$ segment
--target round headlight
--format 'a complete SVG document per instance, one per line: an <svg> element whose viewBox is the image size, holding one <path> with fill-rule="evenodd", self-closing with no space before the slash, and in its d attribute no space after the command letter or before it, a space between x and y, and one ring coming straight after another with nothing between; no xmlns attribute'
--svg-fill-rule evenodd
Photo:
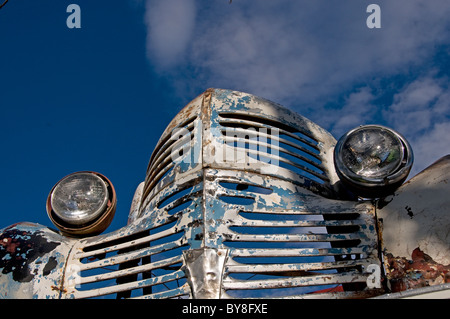
<svg viewBox="0 0 450 319"><path fill-rule="evenodd" d="M354 192L359 195L365 197L379 197L384 196L390 193L402 184L408 175L412 166L413 160L413 154L409 143L398 133L388 128L377 125L361 126L347 133L339 140L335 148L334 159L337 172L342 181Z"/></svg>
<svg viewBox="0 0 450 319"><path fill-rule="evenodd" d="M47 211L50 218L55 225L65 234L77 236L98 234L104 231L109 225L115 212L116 202L116 198L114 189L110 181L104 176L98 173L92 172L78 172L69 175L60 180L53 188L50 193L47 200Z"/></svg>

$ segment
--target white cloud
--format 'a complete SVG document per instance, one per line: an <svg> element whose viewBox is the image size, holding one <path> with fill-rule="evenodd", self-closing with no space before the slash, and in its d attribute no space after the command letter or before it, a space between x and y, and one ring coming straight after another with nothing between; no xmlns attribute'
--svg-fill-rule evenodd
<svg viewBox="0 0 450 319"><path fill-rule="evenodd" d="M351 129L357 126L362 124L369 123L371 119L376 111L375 107L372 103L374 97L369 88L365 87L353 93L347 98L344 106L341 110L341 114L337 119L333 127L333 131L335 131L340 134L342 134Z"/></svg>
<svg viewBox="0 0 450 319"><path fill-rule="evenodd" d="M196 7L195 0L148 0L146 3L146 9L145 20L147 27L147 53L150 60L155 67L160 70L164 70L172 67L184 60L187 48L192 37L195 25L196 11Z"/></svg>
<svg viewBox="0 0 450 319"><path fill-rule="evenodd" d="M242 2L237 1L229 5L227 1L203 2L191 0L174 0L156 1L147 0L147 18L149 29L148 49L154 65L158 66L162 73L180 74L180 69L189 66L196 73L189 76L189 85L201 89L213 86L231 88L247 91L286 104L295 100L300 104L320 103L368 77L383 76L407 70L410 65L429 57L435 45L447 41L450 10L450 3L446 0L425 1L417 0L378 1L382 11L382 29L368 29L366 23L368 3L356 1L317 1L311 2L282 0ZM186 79L180 78L184 86Z"/></svg>
<svg viewBox="0 0 450 319"><path fill-rule="evenodd" d="M228 88L249 92L272 100L289 107L314 120L339 137L345 131L358 125L381 121L404 134L412 143L416 153L416 169L422 169L441 154L450 153L448 137L439 137L449 125L449 105L450 95L448 78L437 73L433 60L436 48L450 45L448 34L450 27L450 2L446 0L377 0L381 8L382 29L370 29L366 27L367 7L371 2L326 0L308 1L274 0L270 1L234 1L230 6L227 0L206 1L190 0L146 0L146 18L148 29L147 49L151 64L174 84L175 92L185 98L210 87ZM405 85L399 89L397 83L380 85L385 79L394 79L401 74ZM386 89L390 90L392 101L380 100ZM432 137L438 140L427 143Z"/></svg>
<svg viewBox="0 0 450 319"><path fill-rule="evenodd" d="M403 90L394 96L394 102L385 113L385 115L391 124L401 131L408 131L411 127L416 132L429 128L436 113L434 110L434 104L441 96L443 92L440 81L432 77L423 77L425 78L420 78L411 83Z"/></svg>
<svg viewBox="0 0 450 319"><path fill-rule="evenodd" d="M387 110L383 113L386 121L392 127L402 133L410 142L413 148L415 154L416 164L414 168L415 173L423 169L441 157L450 153L450 81L448 77L436 77L435 72L431 72L409 83L399 92L394 96L394 100Z"/></svg>
<svg viewBox="0 0 450 319"><path fill-rule="evenodd" d="M332 109L322 108L314 110L309 117L313 120L320 121L321 125L326 126L334 136L338 138L351 129L364 124L373 124L373 118L377 110L376 106L372 102L376 98L369 87L362 87L349 94L344 100L341 107L338 108L334 107Z"/></svg>
<svg viewBox="0 0 450 319"><path fill-rule="evenodd" d="M415 157L415 164L411 173L411 176L413 176L427 167L442 157L450 154L450 121L438 123L431 127L429 131L425 134L416 136L411 142Z"/></svg>

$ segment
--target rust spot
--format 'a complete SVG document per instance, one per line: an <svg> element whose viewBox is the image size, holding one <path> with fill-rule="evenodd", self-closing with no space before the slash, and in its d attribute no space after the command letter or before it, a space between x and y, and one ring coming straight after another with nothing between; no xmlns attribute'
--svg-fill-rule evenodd
<svg viewBox="0 0 450 319"><path fill-rule="evenodd" d="M15 252L17 248L20 244L17 242L13 241L13 239L11 238L3 238L1 242L0 243L6 251L6 252L11 253L15 253Z"/></svg>
<svg viewBox="0 0 450 319"><path fill-rule="evenodd" d="M333 293L344 292L342 285L338 285L338 286L330 288L319 290L312 292L312 294L327 293Z"/></svg>
<svg viewBox="0 0 450 319"><path fill-rule="evenodd" d="M396 292L403 291L408 289L412 289L429 286L450 282L450 265L442 265L434 261L430 256L426 254L417 247L412 253L410 260L404 257L395 257L391 254L386 254L388 267L387 272L387 277L391 285L391 291Z"/></svg>
<svg viewBox="0 0 450 319"><path fill-rule="evenodd" d="M51 289L54 291L59 291L63 293L67 293L67 290L65 288L61 288L57 286L53 285L52 284Z"/></svg>
<svg viewBox="0 0 450 319"><path fill-rule="evenodd" d="M0 266L1 274L12 273L13 280L20 282L30 282L36 274L31 272L28 265L40 257L44 256L57 247L61 243L50 242L42 235L40 231L32 232L21 230L19 223L16 227L10 227L0 234ZM56 266L54 262L52 262L46 266L45 271L51 271Z"/></svg>

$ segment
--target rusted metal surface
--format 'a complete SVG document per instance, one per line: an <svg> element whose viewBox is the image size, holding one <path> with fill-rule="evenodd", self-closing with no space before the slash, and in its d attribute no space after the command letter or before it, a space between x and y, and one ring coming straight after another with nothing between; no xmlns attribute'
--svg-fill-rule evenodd
<svg viewBox="0 0 450 319"><path fill-rule="evenodd" d="M434 261L431 257L420 250L420 248L415 248L410 259L403 257L395 257L391 254L386 254L387 272L387 277L390 283L391 289L392 292L396 292L430 286L439 285L445 283L450 283L450 265L441 265Z"/></svg>
<svg viewBox="0 0 450 319"><path fill-rule="evenodd" d="M385 271L381 259L379 224L375 207L371 202L357 200L343 189L333 166L333 151L336 141L330 134L309 120L272 102L241 92L210 89L190 102L169 124L152 153L145 179L135 191L127 226L110 233L81 239L67 239L48 230L35 228L48 242L58 244L42 256L38 269L31 261L22 271L37 269L36 275L29 281L28 297L77 298L276 298L366 298L386 293L383 278ZM10 270L0 277L0 293L6 298L12 287L24 287ZM5 237L0 251L10 259L17 243ZM2 271L13 265L10 261L3 261ZM59 262L53 269L53 258Z"/></svg>
<svg viewBox="0 0 450 319"><path fill-rule="evenodd" d="M133 223L136 219L139 213L140 203L141 201L144 184L144 182L141 182L138 186L133 197L128 217L127 225Z"/></svg>
<svg viewBox="0 0 450 319"><path fill-rule="evenodd" d="M0 297L5 298L59 298L61 293L66 258L70 249L70 240L66 239L62 236L46 228L37 224L27 223L18 223L2 230L0 237Z"/></svg>
<svg viewBox="0 0 450 319"><path fill-rule="evenodd" d="M395 292L422 287L437 285L449 282L450 258L450 238L449 234L450 224L450 199L448 195L450 191L450 155L438 161L403 185L394 195L381 201L377 214L382 222L382 243L386 267L387 277L391 290Z"/></svg>

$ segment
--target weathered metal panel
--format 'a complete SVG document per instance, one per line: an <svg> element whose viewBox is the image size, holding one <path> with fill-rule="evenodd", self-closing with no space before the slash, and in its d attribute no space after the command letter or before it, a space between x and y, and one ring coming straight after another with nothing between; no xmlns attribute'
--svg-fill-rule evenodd
<svg viewBox="0 0 450 319"><path fill-rule="evenodd" d="M272 102L245 93L210 89L187 105L171 122L162 135L151 157L145 179L136 190L127 226L111 233L77 240L66 240L57 234L44 234L59 244L46 254L46 258L56 257L60 263L43 281L33 280L33 297L82 298L110 297L123 298L227 298L235 297L334 298L362 298L382 293L377 225L374 207L370 202L357 202L343 190L333 167L333 149L336 141L330 134L309 120ZM9 291L10 278L0 277L5 291ZM12 250L11 246L5 241L2 251ZM50 295L52 285L60 288ZM49 267L37 268L39 272L47 271Z"/></svg>
<svg viewBox="0 0 450 319"><path fill-rule="evenodd" d="M359 203L328 200L324 202L321 197L307 191L288 181L246 172L230 170L223 171L210 169L205 171L206 206L209 211L210 220L205 220L205 246L219 245L229 249L229 257L226 263L222 296L228 297L227 290L233 291L234 296L245 297L267 296L275 292L264 293L264 289L280 288L276 295L285 297L313 292L323 285L338 285L360 281L364 286L371 274L368 270L369 265L376 265L380 270L377 245L377 231L373 206L369 203ZM255 275L266 275L264 280L233 279L234 275L248 273L250 278ZM224 202L221 198L225 196L251 200L244 204ZM293 292L282 292L285 287L306 288ZM238 190L223 187L224 182L235 186ZM258 292L239 293L238 290L249 290L251 288ZM353 214L355 218L347 218L345 214ZM352 269L346 274L341 273L346 269ZM333 228L342 230L335 232L330 232ZM379 281L375 288L381 288ZM256 261L265 263L255 265ZM372 293L380 293L375 289Z"/></svg>
<svg viewBox="0 0 450 319"><path fill-rule="evenodd" d="M62 298L92 298L101 296L126 298L146 296L150 298L171 297L190 294L190 289L187 284L174 286L173 283L186 278L184 270L184 261L182 257L180 248L187 249L187 241L184 232L186 226L180 226L185 223L179 218L166 215L152 218L143 217L131 224L115 232L106 235L80 240L75 246L69 257L70 270L67 270L65 286L66 293L62 294ZM178 253L170 255L164 255L164 253L173 251ZM164 287L160 290L154 291L156 286ZM156 260L153 256L160 256ZM157 273L163 269L163 273Z"/></svg>
<svg viewBox="0 0 450 319"><path fill-rule="evenodd" d="M12 298L16 299L29 298L58 298L65 288L62 286L67 256L72 246L75 241L64 237L45 227L37 224L29 223L19 223L3 229L0 233L0 298Z"/></svg>
<svg viewBox="0 0 450 319"><path fill-rule="evenodd" d="M449 272L450 268L450 196L450 156L446 156L413 178L398 189L394 195L380 201L377 214L382 222L381 235L387 274L392 291L400 291L441 284L450 282Z"/></svg>
<svg viewBox="0 0 450 319"><path fill-rule="evenodd" d="M323 195L336 198L338 195L336 186L339 180L333 168L333 149L336 142L334 137L314 123L303 117L275 103L245 93L222 90L213 90L211 94L211 105L208 109L211 114L209 119L203 123L204 161L208 167L243 170L283 178ZM289 147L291 152L308 160L294 159L285 149ZM321 176L314 179L313 174Z"/></svg>
<svg viewBox="0 0 450 319"><path fill-rule="evenodd" d="M227 249L204 248L199 249L189 250L184 252L184 257L186 261L186 268L188 276L188 281L192 289L192 296L197 299L216 299L220 298L222 283L222 276L225 260L227 257Z"/></svg>

